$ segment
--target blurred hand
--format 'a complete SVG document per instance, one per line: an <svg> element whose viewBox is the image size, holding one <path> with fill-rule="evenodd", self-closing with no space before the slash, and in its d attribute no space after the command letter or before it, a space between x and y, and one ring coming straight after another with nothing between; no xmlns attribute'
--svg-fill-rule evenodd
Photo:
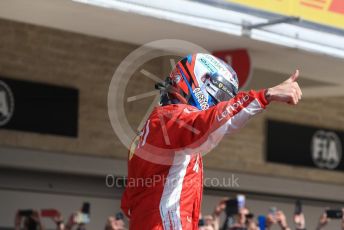
<svg viewBox="0 0 344 230"><path fill-rule="evenodd" d="M124 227L124 221L120 219L121 220L116 220L116 218L111 216L109 218L108 216L107 225L107 229L116 230L122 230L126 229Z"/></svg>
<svg viewBox="0 0 344 230"><path fill-rule="evenodd" d="M57 212L59 213L55 216L50 218L55 222L56 226L57 224L57 229L59 230L63 230L64 228L63 218L60 212Z"/></svg>
<svg viewBox="0 0 344 230"><path fill-rule="evenodd" d="M266 228L269 229L276 223L276 219L272 214L268 214L266 217Z"/></svg>
<svg viewBox="0 0 344 230"><path fill-rule="evenodd" d="M37 210L33 210L33 212L31 216L31 217L35 222L39 224L40 222L40 216L38 211Z"/></svg>
<svg viewBox="0 0 344 230"><path fill-rule="evenodd" d="M14 222L15 226L15 230L19 230L20 228L21 223L22 219L22 218L19 214L19 209L16 213L15 220L15 224Z"/></svg>
<svg viewBox="0 0 344 230"><path fill-rule="evenodd" d="M65 228L66 230L70 230L72 229L74 225L76 225L75 219L77 214L77 212L75 212L71 214L66 224Z"/></svg>
<svg viewBox="0 0 344 230"><path fill-rule="evenodd" d="M294 74L288 79L280 84L274 87L270 88L266 91L266 99L270 102L274 101L287 103L292 105L296 105L298 103L301 98L302 94L301 90L297 82L297 80L299 76L299 70L296 70Z"/></svg>
<svg viewBox="0 0 344 230"><path fill-rule="evenodd" d="M40 230L44 230L45 229L43 225L42 224L39 213L37 210L33 210L33 212L31 216L32 219L36 222L39 227Z"/></svg>
<svg viewBox="0 0 344 230"><path fill-rule="evenodd" d="M342 223L341 224L342 230L344 230L344 208L342 208L343 215L342 218Z"/></svg>
<svg viewBox="0 0 344 230"><path fill-rule="evenodd" d="M125 224L123 220L122 219L120 220L116 220L116 225L117 229L115 230L124 230L125 229L124 226Z"/></svg>
<svg viewBox="0 0 344 230"><path fill-rule="evenodd" d="M303 213L299 214L295 214L294 217L294 222L297 230L298 229L305 229L305 218Z"/></svg>
<svg viewBox="0 0 344 230"><path fill-rule="evenodd" d="M60 212L58 212L56 216L51 217L51 218L55 223L63 221L63 218Z"/></svg>
<svg viewBox="0 0 344 230"><path fill-rule="evenodd" d="M288 226L285 214L281 211L280 210L276 212L276 220L280 226L281 228L281 229L285 230L290 229Z"/></svg>
<svg viewBox="0 0 344 230"><path fill-rule="evenodd" d="M317 230L322 230L327 224L330 220L327 216L326 212L325 212L320 216L317 228Z"/></svg>
<svg viewBox="0 0 344 230"><path fill-rule="evenodd" d="M223 197L215 207L213 214L214 221L213 222L213 226L214 230L216 230L220 229L220 216L222 212L226 209L226 202L230 199L227 197Z"/></svg>
<svg viewBox="0 0 344 230"><path fill-rule="evenodd" d="M215 208L214 213L214 215L218 216L224 211L226 207L226 202L230 199L227 197L223 198L222 198Z"/></svg>

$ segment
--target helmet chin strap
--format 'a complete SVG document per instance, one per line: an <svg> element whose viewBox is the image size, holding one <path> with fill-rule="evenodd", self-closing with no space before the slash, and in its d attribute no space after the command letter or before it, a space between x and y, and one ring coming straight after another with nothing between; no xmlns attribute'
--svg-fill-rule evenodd
<svg viewBox="0 0 344 230"><path fill-rule="evenodd" d="M166 82L159 82L155 84L155 89L160 90L161 98L161 102L160 100L161 105L176 104L187 104L187 100L180 94L177 91L168 81L164 81Z"/></svg>
<svg viewBox="0 0 344 230"><path fill-rule="evenodd" d="M187 104L187 100L178 93L169 93L174 97L182 104Z"/></svg>

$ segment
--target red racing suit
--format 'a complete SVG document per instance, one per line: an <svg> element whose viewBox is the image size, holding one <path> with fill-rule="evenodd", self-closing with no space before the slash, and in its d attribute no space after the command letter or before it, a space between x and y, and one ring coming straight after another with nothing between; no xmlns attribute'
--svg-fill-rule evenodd
<svg viewBox="0 0 344 230"><path fill-rule="evenodd" d="M228 101L222 102L206 110L201 111L192 106L184 104L176 104L163 106L155 108L148 119L141 133L136 139L129 153L128 168L128 176L126 188L122 198L121 208L130 219L130 230L191 230L198 229L198 224L201 205L203 185L203 170L201 153L208 152L216 146L225 134L232 134L242 127L250 118L263 110L268 103L265 97L265 90L257 91L241 92L235 97Z"/></svg>

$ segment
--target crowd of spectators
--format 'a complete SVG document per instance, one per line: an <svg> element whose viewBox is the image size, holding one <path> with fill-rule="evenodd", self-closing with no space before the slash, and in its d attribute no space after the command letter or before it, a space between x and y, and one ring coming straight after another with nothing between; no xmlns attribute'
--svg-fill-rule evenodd
<svg viewBox="0 0 344 230"><path fill-rule="evenodd" d="M273 226L277 226L280 230L306 230L306 219L301 207L300 202L298 200L299 206L293 214L293 224L288 223L285 213L281 210L274 207L270 208L270 211L265 215L255 216L246 205L243 207L238 207L237 213L228 213L228 206L230 203L228 198L223 198L216 206L212 214L201 216L199 223L199 230L270 230ZM320 216L315 230L325 230L328 223L332 220L338 220L338 230L344 230L344 208L339 210L331 210L325 207L323 212ZM225 213L226 218L224 223L220 223L220 217L222 213ZM334 216L328 216L329 213Z"/></svg>
<svg viewBox="0 0 344 230"><path fill-rule="evenodd" d="M30 210L18 210L15 216L15 230L44 230L46 229L41 220L43 216L50 218L55 224L57 230L87 230L87 225L90 220L88 214L81 211L77 211L71 214L66 222L63 217L59 211L54 209L52 210L48 210L45 215L44 211ZM124 217L122 213L118 213L114 216L109 216L106 221L104 229L107 230L128 230L125 226Z"/></svg>
<svg viewBox="0 0 344 230"><path fill-rule="evenodd" d="M246 205L239 202L233 203L233 199L223 198L215 207L213 213L201 216L199 222L199 230L270 230L273 226L277 226L280 230L292 230L290 229L302 230L306 230L306 220L300 204L296 203L296 207L293 216L293 223L288 223L285 213L282 210L272 207L266 215L255 216ZM89 210L84 211L84 206L81 210L73 213L65 220L59 211L55 210L41 210L40 212L36 210L18 210L15 216L15 230L44 230L45 228L42 223L41 217L49 217L55 224L57 230L85 230L89 221ZM343 218L344 209L340 210L330 210L325 208L319 219L317 226L315 230L326 230L327 225L331 219L338 219L338 229L344 230L344 216ZM125 216L120 212L113 216L109 216L104 226L104 230L125 230L128 228L125 224ZM224 213L226 217L224 223L221 223L220 218Z"/></svg>

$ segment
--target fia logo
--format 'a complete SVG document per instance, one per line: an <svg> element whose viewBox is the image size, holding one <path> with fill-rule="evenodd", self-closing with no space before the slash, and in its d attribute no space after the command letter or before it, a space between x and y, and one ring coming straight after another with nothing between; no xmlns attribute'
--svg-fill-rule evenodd
<svg viewBox="0 0 344 230"><path fill-rule="evenodd" d="M0 80L0 127L6 125L10 120L13 114L14 110L14 98L11 90L7 84L3 81Z"/></svg>
<svg viewBox="0 0 344 230"><path fill-rule="evenodd" d="M312 157L313 161L318 168L334 169L340 164L342 156L342 147L341 142L339 138L336 133L320 130L313 135L311 147Z"/></svg>

